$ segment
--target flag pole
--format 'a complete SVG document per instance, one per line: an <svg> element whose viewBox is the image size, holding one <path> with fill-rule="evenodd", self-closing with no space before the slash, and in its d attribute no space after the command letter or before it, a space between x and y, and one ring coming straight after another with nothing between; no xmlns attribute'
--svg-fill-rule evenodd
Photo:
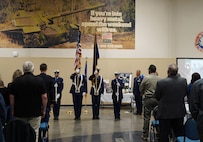
<svg viewBox="0 0 203 142"><path fill-rule="evenodd" d="M84 113L87 114L88 114L87 106L86 102L87 94L85 94L85 106Z"/></svg>
<svg viewBox="0 0 203 142"><path fill-rule="evenodd" d="M87 114L88 114L87 105L86 101L87 97L87 92L85 95L85 104L84 113ZM87 80L87 56L86 58L85 67L84 73L85 75Z"/></svg>

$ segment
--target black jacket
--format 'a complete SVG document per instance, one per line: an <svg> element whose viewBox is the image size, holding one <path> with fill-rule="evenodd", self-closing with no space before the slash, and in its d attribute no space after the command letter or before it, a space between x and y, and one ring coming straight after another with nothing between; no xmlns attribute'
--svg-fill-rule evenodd
<svg viewBox="0 0 203 142"><path fill-rule="evenodd" d="M189 105L190 111L192 115L192 116L197 122L197 128L201 131L203 131L203 79L201 79L199 80L194 82L194 83L191 89L189 101Z"/></svg>

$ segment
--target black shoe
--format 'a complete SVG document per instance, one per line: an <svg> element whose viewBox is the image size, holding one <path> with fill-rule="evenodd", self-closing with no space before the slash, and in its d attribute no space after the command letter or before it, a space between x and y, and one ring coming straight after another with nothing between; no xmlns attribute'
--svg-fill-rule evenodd
<svg viewBox="0 0 203 142"><path fill-rule="evenodd" d="M100 119L97 115L96 119Z"/></svg>
<svg viewBox="0 0 203 142"><path fill-rule="evenodd" d="M94 120L97 118L95 117L91 118Z"/></svg>
<svg viewBox="0 0 203 142"><path fill-rule="evenodd" d="M116 117L115 120L120 120L120 117Z"/></svg>
<svg viewBox="0 0 203 142"><path fill-rule="evenodd" d="M147 137L146 137L143 135L141 135L141 139L144 141L147 141Z"/></svg>
<svg viewBox="0 0 203 142"><path fill-rule="evenodd" d="M54 117L54 120L58 120L58 117Z"/></svg>
<svg viewBox="0 0 203 142"><path fill-rule="evenodd" d="M135 112L137 113L132 113L135 115L141 115L143 113Z"/></svg>

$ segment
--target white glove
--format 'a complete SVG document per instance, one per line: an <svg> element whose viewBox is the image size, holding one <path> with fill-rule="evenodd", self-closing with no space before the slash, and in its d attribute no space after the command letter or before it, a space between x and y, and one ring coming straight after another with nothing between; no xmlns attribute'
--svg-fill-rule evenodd
<svg viewBox="0 0 203 142"><path fill-rule="evenodd" d="M59 92L56 97L58 99L60 96Z"/></svg>
<svg viewBox="0 0 203 142"><path fill-rule="evenodd" d="M120 86L120 83L116 82L118 83L115 85Z"/></svg>
<svg viewBox="0 0 203 142"><path fill-rule="evenodd" d="M82 96L83 94L83 96L86 95L86 92L83 92Z"/></svg>
<svg viewBox="0 0 203 142"><path fill-rule="evenodd" d="M94 75L98 73L98 71L96 69L94 72Z"/></svg>
<svg viewBox="0 0 203 142"><path fill-rule="evenodd" d="M75 72L78 73L80 73L80 69L78 67Z"/></svg>
<svg viewBox="0 0 203 142"><path fill-rule="evenodd" d="M54 86L56 88L59 86L57 85L59 84L55 83Z"/></svg>

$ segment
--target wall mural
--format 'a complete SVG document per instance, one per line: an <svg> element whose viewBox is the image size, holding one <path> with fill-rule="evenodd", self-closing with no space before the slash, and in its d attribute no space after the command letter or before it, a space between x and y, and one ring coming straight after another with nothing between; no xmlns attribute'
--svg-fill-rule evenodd
<svg viewBox="0 0 203 142"><path fill-rule="evenodd" d="M78 31L81 31L81 40L82 48L92 48L94 43L94 35L96 32L99 48L108 49L135 49L135 0L0 0L0 48L75 48L78 37Z"/></svg>

